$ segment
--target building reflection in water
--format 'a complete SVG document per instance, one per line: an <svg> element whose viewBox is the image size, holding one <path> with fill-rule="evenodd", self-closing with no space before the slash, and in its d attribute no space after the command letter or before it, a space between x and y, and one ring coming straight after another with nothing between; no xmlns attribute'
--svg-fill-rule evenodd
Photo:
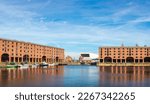
<svg viewBox="0 0 150 104"><path fill-rule="evenodd" d="M20 69L0 69L0 86L23 86L25 85L21 85L22 83L26 83L25 87L26 86L30 86L34 84L33 83L38 86L40 86L40 82L42 84L41 82L43 81L43 82L47 80L52 81L52 78L50 77L54 76L58 78L59 77L63 77L64 75L64 66L52 66L54 67L36 68Z"/></svg>
<svg viewBox="0 0 150 104"><path fill-rule="evenodd" d="M150 86L150 83L146 80L150 78L150 67L138 66L131 67L121 66L101 66L100 68L99 66L100 74L100 82L101 86L119 86L117 87L122 86L145 86L145 83L147 83L147 86Z"/></svg>

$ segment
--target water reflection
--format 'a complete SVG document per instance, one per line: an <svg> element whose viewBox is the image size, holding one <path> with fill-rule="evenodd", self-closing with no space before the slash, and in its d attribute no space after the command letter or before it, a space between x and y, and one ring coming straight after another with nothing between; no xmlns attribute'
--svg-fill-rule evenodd
<svg viewBox="0 0 150 104"><path fill-rule="evenodd" d="M108 67L101 66L100 68L99 66L100 74L100 86L150 86L150 67L137 66L131 67L127 67L119 66L121 67L111 66L112 67L108 66L106 66Z"/></svg>
<svg viewBox="0 0 150 104"><path fill-rule="evenodd" d="M54 66L56 67L52 66L54 67L42 67L36 68L20 69L0 69L0 86L43 86L42 84L44 84L46 80L47 82L48 83L44 85L44 86L48 86L49 83L52 82L54 86L58 84L55 84L54 78L55 78L55 81L59 77L63 77L64 73L64 66ZM52 77L53 76L54 76L56 77ZM59 84L61 84L60 82Z"/></svg>
<svg viewBox="0 0 150 104"><path fill-rule="evenodd" d="M114 67L107 66L103 67L89 66L55 66L51 67L43 67L23 69L0 69L0 86L17 86L17 87L21 86L36 87L43 87L41 86L48 87L59 87L57 86L66 87L88 87L95 86L93 87L106 86L118 86L116 87L123 86L150 86L150 67L125 67L119 66L121 67L112 66Z"/></svg>

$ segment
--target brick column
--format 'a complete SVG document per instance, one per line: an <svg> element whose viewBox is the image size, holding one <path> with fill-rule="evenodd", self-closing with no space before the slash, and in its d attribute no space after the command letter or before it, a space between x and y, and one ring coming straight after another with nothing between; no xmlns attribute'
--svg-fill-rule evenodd
<svg viewBox="0 0 150 104"><path fill-rule="evenodd" d="M23 57L21 57L21 62L23 62Z"/></svg>
<svg viewBox="0 0 150 104"><path fill-rule="evenodd" d="M30 63L30 57L28 57L28 63Z"/></svg>
<svg viewBox="0 0 150 104"><path fill-rule="evenodd" d="M15 62L15 57L13 57L13 62Z"/></svg>
<svg viewBox="0 0 150 104"><path fill-rule="evenodd" d="M1 54L0 56L0 64L1 62Z"/></svg>
<svg viewBox="0 0 150 104"><path fill-rule="evenodd" d="M11 61L11 56L9 56L9 64Z"/></svg>

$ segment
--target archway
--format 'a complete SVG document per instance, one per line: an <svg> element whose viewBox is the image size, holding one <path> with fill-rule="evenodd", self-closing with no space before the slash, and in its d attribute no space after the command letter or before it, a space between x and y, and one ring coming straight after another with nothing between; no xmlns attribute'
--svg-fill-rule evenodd
<svg viewBox="0 0 150 104"><path fill-rule="evenodd" d="M8 62L9 60L9 54L5 53L3 55L2 53L1 60L3 62Z"/></svg>
<svg viewBox="0 0 150 104"><path fill-rule="evenodd" d="M46 62L46 56L43 56L42 58L42 62Z"/></svg>
<svg viewBox="0 0 150 104"><path fill-rule="evenodd" d="M29 55L24 55L23 58L23 62L29 62Z"/></svg>
<svg viewBox="0 0 150 104"><path fill-rule="evenodd" d="M145 57L144 60L144 62L150 62L150 57Z"/></svg>
<svg viewBox="0 0 150 104"><path fill-rule="evenodd" d="M56 62L59 62L59 57L56 57Z"/></svg>
<svg viewBox="0 0 150 104"><path fill-rule="evenodd" d="M126 60L127 63L133 63L134 62L134 58L132 57L127 57Z"/></svg>
<svg viewBox="0 0 150 104"><path fill-rule="evenodd" d="M110 57L105 57L104 60L104 62L112 62L112 58Z"/></svg>

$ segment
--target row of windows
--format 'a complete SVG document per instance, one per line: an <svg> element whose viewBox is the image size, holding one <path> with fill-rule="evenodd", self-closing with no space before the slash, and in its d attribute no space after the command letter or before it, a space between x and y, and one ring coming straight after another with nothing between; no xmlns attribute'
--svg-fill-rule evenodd
<svg viewBox="0 0 150 104"><path fill-rule="evenodd" d="M23 48L26 49L31 49L32 50L34 48L25 47ZM20 48L21 50L22 46L18 47L15 47L17 48L15 49ZM47 50L45 49L36 49L38 50ZM46 51L51 51L52 49L48 50ZM9 47L9 46L10 45L6 46ZM13 45L12 48L14 47ZM54 50L56 50L55 48ZM35 49L34 49L34 50L35 50Z"/></svg>
<svg viewBox="0 0 150 104"><path fill-rule="evenodd" d="M4 41L2 42L6 44L7 43L11 43L12 44L16 43L16 45L20 44L21 45L25 45L30 46L28 45L33 46L37 46L42 47L38 45L29 44L25 43L13 42L8 41Z"/></svg>
<svg viewBox="0 0 150 104"><path fill-rule="evenodd" d="M41 55L31 55L32 58L32 56L43 57ZM12 53L12 56L14 56L15 54ZM17 57L18 55L19 54L16 54ZM21 54L19 55L21 56L23 55ZM59 55L55 55L53 56L57 56Z"/></svg>
<svg viewBox="0 0 150 104"><path fill-rule="evenodd" d="M10 51L10 49L4 49L3 47L2 51L7 51L5 50ZM49 51L48 49L47 52L53 52L51 50ZM26 52L30 52L26 50L25 50L23 51ZM33 51L30 51L32 54ZM14 51L14 49L11 50ZM18 51L17 48L16 51ZM22 52L22 50L19 51ZM45 51L46 51L46 50L45 49ZM36 51L34 51L34 52L35 52ZM57 52L58 52L58 51L57 50ZM37 51L37 53L38 53L38 52ZM40 53L41 53L41 52L40 51Z"/></svg>
<svg viewBox="0 0 150 104"><path fill-rule="evenodd" d="M136 51L137 54L138 52L148 52L148 51ZM110 52L111 53L112 51L105 51L105 54L106 52ZM132 52L133 53L134 51L126 51L128 53L128 52ZM120 51L117 51L118 53L120 53ZM116 52L116 51L113 51L113 52ZM124 53L125 51L122 51ZM150 52L150 51L149 51ZM102 53L102 52L101 53Z"/></svg>
<svg viewBox="0 0 150 104"><path fill-rule="evenodd" d="M137 58L144 58L141 56L139 57L134 57ZM115 57L112 58L118 58L117 57L113 56ZM120 57L121 58L120 56L118 56L119 59ZM125 58L125 57L121 57L123 58ZM102 58L101 56L100 58Z"/></svg>
<svg viewBox="0 0 150 104"><path fill-rule="evenodd" d="M34 51L30 51L24 50L24 52L29 52L27 53L31 52L32 53ZM6 49L3 49L1 50L6 52ZM38 53L43 53L41 52L35 52ZM7 51L10 51L8 48ZM12 51L14 51L13 48ZM19 51L22 52L22 50ZM17 51L17 50L16 49L16 51ZM48 50L48 52L49 52L49 51ZM51 51L50 52L51 54ZM45 52L44 51L44 53L45 53Z"/></svg>
<svg viewBox="0 0 150 104"><path fill-rule="evenodd" d="M132 50L137 49L135 50L141 49L139 50L145 49L143 50L148 50L148 48L103 48L103 49L108 50L118 50L116 49L121 50L122 49L123 50L127 49L128 50ZM101 49L101 50L102 50L102 49Z"/></svg>
<svg viewBox="0 0 150 104"><path fill-rule="evenodd" d="M5 46L9 47L10 45L3 44L2 46L4 47ZM29 49L29 47L24 47L25 49ZM52 48L55 50L59 50L60 49ZM45 50L45 47L39 47L39 48L44 48ZM14 45L11 45L11 47L14 47ZM38 47L33 47L30 49L34 48L36 48ZM20 46L21 49L23 47L21 46ZM31 46L32 46L32 45L31 44ZM40 49L40 50L41 50L42 49ZM51 48L51 50L52 50L52 49ZM18 47L18 48L19 48L19 47Z"/></svg>
<svg viewBox="0 0 150 104"><path fill-rule="evenodd" d="M103 54L106 55L122 55L120 54ZM136 53L135 55L150 55L150 54L138 54ZM135 54L121 54L124 55L133 55ZM101 56L103 55L101 54L100 54Z"/></svg>

